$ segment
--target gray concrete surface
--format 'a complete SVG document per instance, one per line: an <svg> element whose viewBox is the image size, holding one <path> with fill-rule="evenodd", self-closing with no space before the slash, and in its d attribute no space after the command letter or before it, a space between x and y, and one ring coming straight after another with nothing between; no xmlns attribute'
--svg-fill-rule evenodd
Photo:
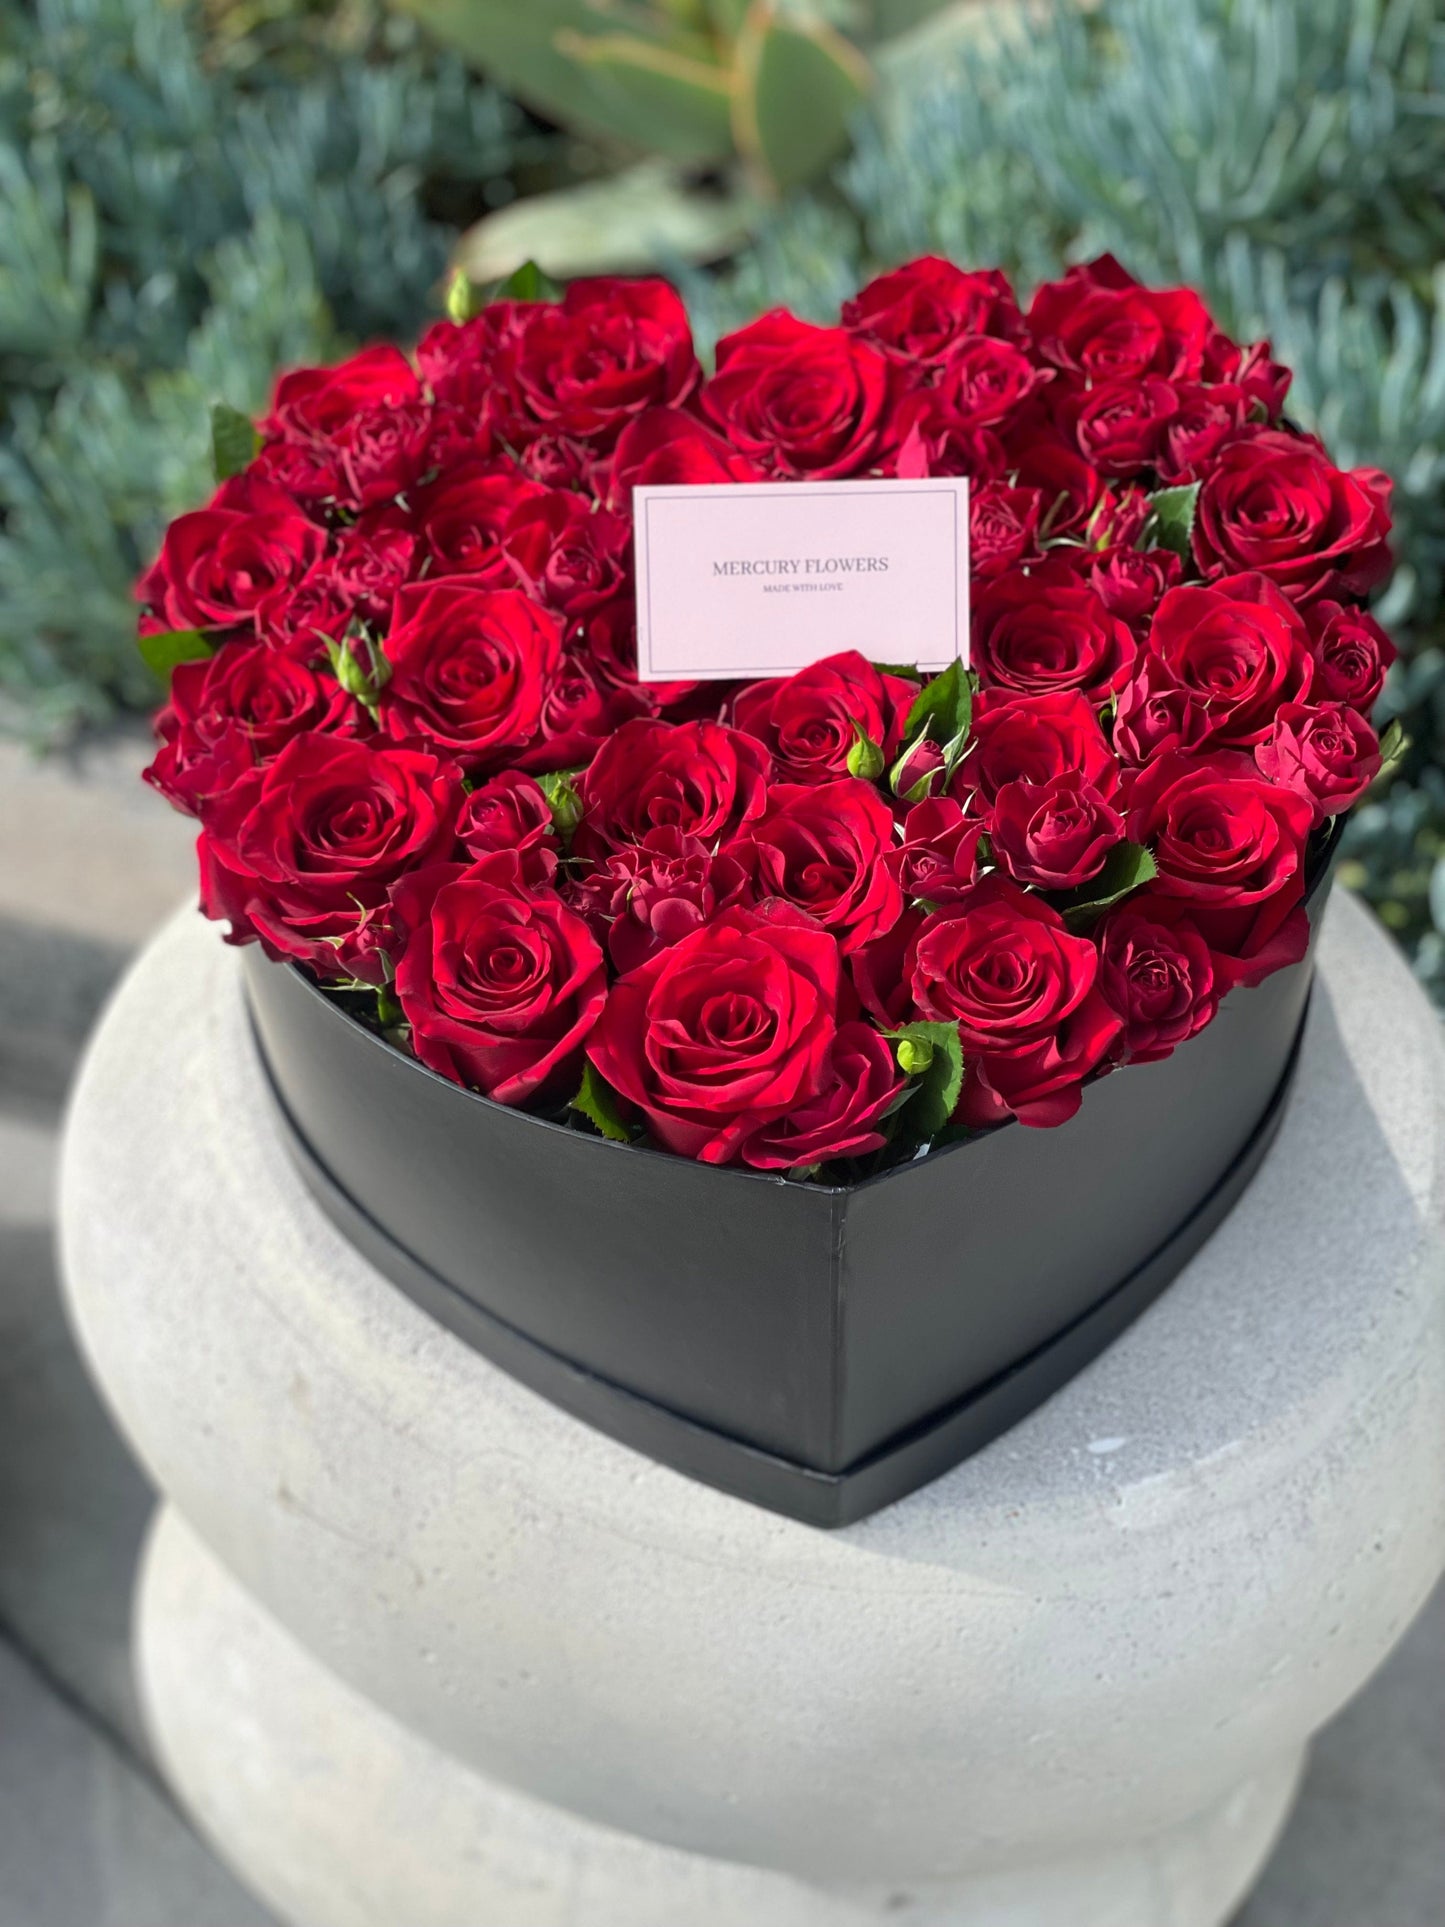
<svg viewBox="0 0 1445 1927"><path fill-rule="evenodd" d="M490 1781L673 1849L779 1870L815 1887L950 1884L938 1917L986 1921L1007 1872L1021 1920L1054 1926L1053 1868L1071 1863L1074 1922L1216 1922L1258 1869L1259 1833L1213 1822L1236 1788L1257 1820L1265 1781L1366 1682L1425 1602L1445 1560L1445 1060L1437 1021L1376 924L1345 894L1331 905L1300 1074L1279 1139L1244 1199L1169 1291L1104 1357L1006 1438L913 1497L840 1534L819 1534L722 1498L597 1436L445 1337L323 1224L268 1123L234 956L189 917L169 925L138 967L89 1052L67 1135L62 1194L68 1284L87 1345L131 1436L178 1510L295 1639L392 1719ZM226 1755L230 1729L215 1711L213 1729L187 1715L198 1780ZM382 1835L365 1775L350 1816L361 1863ZM184 1771L177 1782L239 1858L240 1806L209 1811ZM138 1108L156 1133L143 1157L120 1121ZM222 1786L235 1804L255 1798L255 1778ZM428 1880L442 1864L413 1839Z"/></svg>
<svg viewBox="0 0 1445 1927"><path fill-rule="evenodd" d="M0 744L0 972L8 1011L0 1026L0 1927L259 1927L265 1918L192 1838L126 1751L141 1743L128 1662L130 1595L148 1490L89 1385L59 1314L51 1255L51 1189L58 1104L82 1033L128 951L191 886L190 828L134 782L145 748L132 736L74 765L35 765L13 746ZM1440 1927L1445 1920L1445 1592L1440 1593L1370 1687L1316 1742L1300 1806L1237 1927ZM31 1652L41 1672L17 1659L6 1632Z"/></svg>

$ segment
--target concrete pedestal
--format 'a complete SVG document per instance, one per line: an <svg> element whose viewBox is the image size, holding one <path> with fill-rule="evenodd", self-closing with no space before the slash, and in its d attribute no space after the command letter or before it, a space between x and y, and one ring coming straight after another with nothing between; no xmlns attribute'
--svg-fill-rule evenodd
<svg viewBox="0 0 1445 1927"><path fill-rule="evenodd" d="M1217 1927L1247 1889L1287 1808L1304 1744L1393 1647L1445 1561L1445 1080L1436 1021L1383 936L1348 898L1331 909L1298 1085L1280 1139L1241 1204L1158 1305L1080 1379L987 1452L872 1520L828 1536L709 1492L605 1440L520 1388L434 1326L347 1248L308 1201L272 1130L245 1024L234 958L192 917L172 924L136 968L97 1038L73 1106L64 1168L63 1229L72 1311L106 1396L172 1506L154 1541L142 1598L141 1661L152 1726L178 1791L242 1874L296 1927L847 1927L877 1920L931 1927Z"/></svg>

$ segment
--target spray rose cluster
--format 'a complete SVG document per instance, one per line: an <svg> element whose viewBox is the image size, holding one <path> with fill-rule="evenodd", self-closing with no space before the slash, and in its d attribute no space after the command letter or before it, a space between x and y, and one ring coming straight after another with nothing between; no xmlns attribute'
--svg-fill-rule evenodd
<svg viewBox="0 0 1445 1927"><path fill-rule="evenodd" d="M144 647L174 670L149 781L198 820L203 909L274 958L295 961L433 1069L494 1099L693 1157L772 1171L853 1173L1000 1120L1059 1125L1098 1073L1164 1056L1210 1021L1224 995L1302 957L1307 854L1381 767L1369 714L1394 651L1363 601L1388 570L1388 484L1377 472L1344 472L1282 416L1289 377L1262 344L1236 345L1189 290L1147 290L1106 257L1040 289L1025 312L1002 275L925 258L874 280L826 327L773 311L723 341L705 374L679 297L658 280L577 282L558 301L499 299L465 322L433 326L414 353L372 346L338 367L291 371L209 506L176 519L139 587ZM917 676L907 633L839 634L836 654L782 681L646 686L636 677L630 495L635 484L967 474L971 481L972 670Z"/></svg>

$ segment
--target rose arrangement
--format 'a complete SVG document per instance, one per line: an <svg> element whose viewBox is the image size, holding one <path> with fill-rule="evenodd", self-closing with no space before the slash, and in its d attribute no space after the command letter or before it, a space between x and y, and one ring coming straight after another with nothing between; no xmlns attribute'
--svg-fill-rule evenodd
<svg viewBox="0 0 1445 1927"><path fill-rule="evenodd" d="M495 1100L703 1160L800 1175L856 1174L1002 1120L1059 1125L1096 1075L1165 1056L1212 1019L1221 998L1304 955L1307 858L1383 764L1369 714L1394 651L1362 601L1388 570L1389 484L1374 471L1344 472L1282 417L1289 377L1262 345L1231 342L1189 290L1149 291L1106 257L1040 289L1025 313L1003 277L927 258L876 279L827 327L773 312L721 342L711 376L698 365L681 301L659 281L583 281L555 300L508 295L425 334L412 361L391 346L282 376L260 426L217 411L218 493L174 524L140 585L142 648L173 675L149 781L198 821L203 910L276 959L290 960L426 1066ZM783 680L644 686L635 673L630 497L636 483L942 475L971 478L972 662L925 681L907 664L908 635L840 636L837 654Z"/></svg>

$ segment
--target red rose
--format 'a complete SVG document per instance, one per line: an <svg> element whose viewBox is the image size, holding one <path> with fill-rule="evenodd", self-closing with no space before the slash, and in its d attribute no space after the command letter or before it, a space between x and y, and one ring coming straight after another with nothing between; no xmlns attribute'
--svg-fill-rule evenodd
<svg viewBox="0 0 1445 1927"><path fill-rule="evenodd" d="M904 819L902 844L890 850L885 860L906 899L935 906L957 901L976 879L978 845L983 832L982 824L965 816L962 806L950 797L931 797L912 805Z"/></svg>
<svg viewBox="0 0 1445 1927"><path fill-rule="evenodd" d="M1297 602L1321 596L1364 595L1389 573L1390 481L1377 470L1342 471L1332 466L1317 440L1280 430L1244 430L1218 453L1200 490L1193 539L1194 555L1206 578L1258 570Z"/></svg>
<svg viewBox="0 0 1445 1927"><path fill-rule="evenodd" d="M1077 556L1082 564L1081 573L1108 610L1136 629L1147 623L1165 592L1176 585L1182 573L1181 558L1171 549L1140 550L1131 546L1117 545L1095 551L1062 551L1070 560Z"/></svg>
<svg viewBox="0 0 1445 1927"><path fill-rule="evenodd" d="M501 850L514 850L522 854L524 879L530 884L552 880L557 867L557 837L551 806L535 778L515 770L507 770L478 786L466 797L457 824L458 839L474 860Z"/></svg>
<svg viewBox="0 0 1445 1927"><path fill-rule="evenodd" d="M650 409L629 422L617 441L604 494L610 507L625 514L630 508L632 489L637 486L716 484L763 480L761 471L693 416L679 409L659 407Z"/></svg>
<svg viewBox="0 0 1445 1927"><path fill-rule="evenodd" d="M904 906L898 882L883 860L894 841L894 815L873 784L858 778L848 777L821 785L774 784L768 792L766 808L730 850L750 870L758 898L777 897L796 906L836 935L844 955L883 934L899 917Z"/></svg>
<svg viewBox="0 0 1445 1927"><path fill-rule="evenodd" d="M734 908L655 956L615 984L587 1052L604 1079L644 1116L653 1136L666 1148L712 1163L731 1162L758 1127L798 1112L829 1088L842 982L838 949L832 937L803 915L781 905L772 914Z"/></svg>
<svg viewBox="0 0 1445 1927"><path fill-rule="evenodd" d="M1245 395L1249 404L1262 410L1271 423L1282 414L1292 379L1292 371L1273 361L1270 342L1264 340L1240 347L1219 330L1213 334L1205 355L1202 377L1208 384L1237 386Z"/></svg>
<svg viewBox="0 0 1445 1927"><path fill-rule="evenodd" d="M509 357L513 355L538 304L504 300L487 303L480 313L461 324L441 320L428 329L418 345L416 358L419 371L439 404L456 409L477 423L500 424L509 405L505 385Z"/></svg>
<svg viewBox="0 0 1445 1927"><path fill-rule="evenodd" d="M537 734L530 747L516 756L517 768L544 771L578 768L590 761L602 743L624 723L651 714L654 706L648 694L640 685L620 686L605 681L594 659L583 648L567 647L545 689Z"/></svg>
<svg viewBox="0 0 1445 1927"><path fill-rule="evenodd" d="M1372 783L1381 766L1379 739L1367 719L1343 702L1326 702L1318 704L1286 703L1279 708L1270 733L1255 749L1255 760L1261 772L1272 782L1286 786L1313 805L1318 822L1348 809Z"/></svg>
<svg viewBox="0 0 1445 1927"><path fill-rule="evenodd" d="M884 452L877 465L880 473L906 479L921 479L933 476L964 476L977 485L1001 479L1010 465L1003 443L995 431L960 422L931 389L907 393L898 407L889 452Z"/></svg>
<svg viewBox="0 0 1445 1927"><path fill-rule="evenodd" d="M842 329L813 326L782 310L775 310L718 343L715 374L701 391L701 406L731 443L770 474L783 478L847 476L868 467L889 443L895 384L890 365L880 354Z"/></svg>
<svg viewBox="0 0 1445 1927"><path fill-rule="evenodd" d="M210 507L182 515L169 524L159 556L137 583L137 597L153 611L155 622L165 629L209 629L249 626L261 605L279 589L297 586L324 554L327 538L280 489L268 488L252 492L253 507L224 506L224 491Z"/></svg>
<svg viewBox="0 0 1445 1927"><path fill-rule="evenodd" d="M461 773L453 763L415 746L308 733L293 737L270 765L250 772L213 803L199 844L203 910L211 918L231 920L233 943L257 937L269 956L307 962L325 979L356 976L377 984L385 980L384 954L392 940L388 892L400 875L449 854L462 797Z"/></svg>
<svg viewBox="0 0 1445 1927"><path fill-rule="evenodd" d="M1060 280L1040 287L1029 309L1028 324L1041 354L1055 365L1081 373L1096 381L1159 375L1167 379L1199 377L1214 328L1203 302L1190 289L1152 290L1142 287L1109 255L1072 269Z"/></svg>
<svg viewBox="0 0 1445 1927"><path fill-rule="evenodd" d="M957 1022L966 1051L1006 1051L1031 1045L1049 1033L1091 994L1098 957L1090 939L1070 934L1058 912L993 872L976 884L959 901L925 919L913 936L907 968L915 1005L926 1019Z"/></svg>
<svg viewBox="0 0 1445 1927"><path fill-rule="evenodd" d="M1128 377L1076 388L1058 399L1059 418L1067 424L1082 455L1101 475L1130 476L1155 465L1179 407L1174 385L1158 377Z"/></svg>
<svg viewBox="0 0 1445 1927"><path fill-rule="evenodd" d="M885 935L853 952L847 961L853 985L864 1008L885 1031L899 1028L915 1015L910 984L906 972L913 938L924 923L926 913L920 908L908 907Z"/></svg>
<svg viewBox="0 0 1445 1927"><path fill-rule="evenodd" d="M989 831L993 851L1008 874L1018 883L1046 890L1073 890L1098 873L1111 849L1124 837L1123 818L1097 789L1073 771L1055 776L1042 785L1019 780L1005 784L995 796Z"/></svg>
<svg viewBox="0 0 1445 1927"><path fill-rule="evenodd" d="M750 737L718 724L700 721L673 725L649 718L627 722L603 744L578 784L584 810L576 835L576 853L590 859L602 858L615 848L642 841L651 830L671 825L715 845L730 839L763 810L769 759L762 747Z"/></svg>
<svg viewBox="0 0 1445 1927"><path fill-rule="evenodd" d="M1247 421L1251 398L1244 389L1233 384L1180 383L1174 387L1175 408L1163 428L1156 461L1161 483L1177 487L1201 478L1220 447Z"/></svg>
<svg viewBox="0 0 1445 1927"><path fill-rule="evenodd" d="M470 769L496 769L530 745L540 729L544 693L561 660L561 632L556 619L517 590L483 590L464 577L412 584L399 593L383 648L393 672L382 693L381 724L395 737L419 736L459 754Z"/></svg>
<svg viewBox="0 0 1445 1927"><path fill-rule="evenodd" d="M1247 755L1227 750L1199 758L1168 750L1134 776L1129 795L1128 835L1152 847L1159 873L1145 894L1184 898L1210 947L1219 988L1257 981L1303 955L1309 931L1302 910L1305 844L1314 820L1314 809L1304 798L1263 778Z"/></svg>
<svg viewBox="0 0 1445 1927"><path fill-rule="evenodd" d="M1047 378L1047 373L1036 368L1022 349L1002 340L981 337L961 342L942 371L936 386L929 391L956 429L978 429L996 427L1006 422Z"/></svg>
<svg viewBox="0 0 1445 1927"><path fill-rule="evenodd" d="M502 548L502 537L513 515L532 501L545 500L548 492L510 466L472 464L445 472L417 493L413 512L434 576L470 576L479 587L512 588L516 581L513 564Z"/></svg>
<svg viewBox="0 0 1445 1927"><path fill-rule="evenodd" d="M1382 691L1387 669L1398 654L1388 635L1368 612L1322 599L1309 605L1307 616L1311 633L1311 648L1317 664L1314 693L1323 699L1345 702L1367 715Z"/></svg>
<svg viewBox="0 0 1445 1927"><path fill-rule="evenodd" d="M1037 554L1038 526L1044 500L1038 489L1011 487L1003 484L986 482L969 491L970 524L969 568L972 578L978 582L998 575Z"/></svg>
<svg viewBox="0 0 1445 1927"><path fill-rule="evenodd" d="M394 510L364 515L351 530L338 538L336 550L326 566L332 585L352 603L358 613L371 620L382 621L388 616L397 592L410 577L417 547L416 536Z"/></svg>
<svg viewBox="0 0 1445 1927"><path fill-rule="evenodd" d="M430 404L420 401L404 406L378 406L359 411L337 430L329 445L334 465L333 493L340 506L355 511L394 501L412 487L429 467L435 466L434 439L439 425Z"/></svg>
<svg viewBox="0 0 1445 1927"><path fill-rule="evenodd" d="M995 270L968 272L939 257L924 257L876 278L842 308L842 324L911 368L944 365L975 337L988 336L1010 341L1027 341L1027 330L1006 276Z"/></svg>
<svg viewBox="0 0 1445 1927"><path fill-rule="evenodd" d="M1170 749L1196 750L1208 735L1211 721L1206 699L1177 682L1160 659L1144 655L1132 680L1119 692L1113 730L1115 751L1129 764L1140 765Z"/></svg>
<svg viewBox="0 0 1445 1927"><path fill-rule="evenodd" d="M840 1024L833 1044L827 1080L817 1095L778 1119L761 1125L744 1140L739 1153L741 1162L758 1169L808 1169L834 1158L858 1157L882 1148L888 1140L880 1127L906 1082L886 1041L866 1023L853 1021Z"/></svg>
<svg viewBox="0 0 1445 1927"><path fill-rule="evenodd" d="M1138 646L1127 624L1109 612L1097 595L1065 564L1047 561L1027 574L1013 574L982 586L972 610L973 664L984 687L1029 695L1078 690L1092 701L1101 701L1130 678Z"/></svg>
<svg viewBox="0 0 1445 1927"><path fill-rule="evenodd" d="M767 746L782 780L796 783L833 781L847 774L847 757L862 733L890 759L900 745L905 721L919 690L917 683L882 672L854 650L819 661L786 678L758 682L741 691L732 701L733 726Z"/></svg>
<svg viewBox="0 0 1445 1927"><path fill-rule="evenodd" d="M676 291L658 279L627 280L600 277L572 282L558 304L535 304L524 317L506 359L508 383L526 441L536 434L573 440L609 451L626 425L651 406L682 404L697 386L699 373L685 308Z"/></svg>
<svg viewBox="0 0 1445 1927"><path fill-rule="evenodd" d="M270 762L291 738L307 731L348 732L355 724L356 706L329 670L320 672L264 644L228 644L209 659L179 664L173 673L169 704L156 721L163 745L144 777L177 807L193 815L202 815L210 799L228 788L244 770Z"/></svg>
<svg viewBox="0 0 1445 1927"><path fill-rule="evenodd" d="M632 535L630 522L605 510L591 508L578 496L562 490L542 491L515 509L507 524L501 547L518 580L531 594L564 616L578 617L613 599L630 584Z"/></svg>
<svg viewBox="0 0 1445 1927"><path fill-rule="evenodd" d="M278 584L262 598L255 611L254 626L258 638L273 651L288 654L303 662L318 663L327 659L327 642L340 642L350 629L355 610L354 600L336 580L329 559L324 559L300 582Z"/></svg>
<svg viewBox="0 0 1445 1927"><path fill-rule="evenodd" d="M1020 418L1008 428L1005 462L1016 485L1037 490L1042 498L1041 533L1055 539L1089 528L1091 534L1097 533L1095 522L1107 494L1102 476L1043 412L1026 408Z"/></svg>
<svg viewBox="0 0 1445 1927"><path fill-rule="evenodd" d="M966 1055L972 1059L960 1113L964 1122L982 1125L1011 1113L1027 1124L1048 1125L1064 1122L1078 1107L1080 1081L1103 1061L1122 1026L1095 987L1099 956L1091 940L1070 934L1056 911L994 873L975 885L965 899L925 920L911 942L907 969L915 1005L929 1019L957 1022Z"/></svg>
<svg viewBox="0 0 1445 1927"><path fill-rule="evenodd" d="M469 865L437 864L401 879L392 893L396 919L405 947L396 969L395 988L417 1057L432 1069L503 1104L559 1102L571 1094L580 1078L584 1043L607 1001L606 972L601 952L587 924L549 888L529 886L517 851L500 851Z"/></svg>
<svg viewBox="0 0 1445 1927"><path fill-rule="evenodd" d="M1118 767L1093 705L1082 695L1071 690L1053 694L1016 696L998 690L981 693L974 712L970 749L954 785L977 795L989 807L1004 785L1019 780L1042 785L1061 775L1076 772L1106 798L1112 798L1118 786Z"/></svg>
<svg viewBox="0 0 1445 1927"><path fill-rule="evenodd" d="M579 908L594 922L606 927L606 950L619 973L626 974L745 898L749 891L749 875L733 855L715 852L702 839L670 826L651 831L641 842L613 853L597 868L579 878L573 888Z"/></svg>
<svg viewBox="0 0 1445 1927"><path fill-rule="evenodd" d="M1209 946L1180 901L1154 896L1129 900L1107 914L1095 935L1100 949L1099 989L1124 1024L1120 1055L1127 1062L1159 1061L1212 1020L1219 1004Z"/></svg>
<svg viewBox="0 0 1445 1927"><path fill-rule="evenodd" d="M405 356L394 346L380 344L365 349L334 367L300 368L282 375L275 385L270 414L261 425L263 435L295 443L329 442L371 408L404 408L423 399L420 384Z"/></svg>
<svg viewBox="0 0 1445 1927"><path fill-rule="evenodd" d="M1250 747L1264 738L1281 703L1301 701L1309 692L1314 667L1304 623L1291 603L1261 574L1226 577L1211 586L1177 586L1162 598L1150 631L1145 662L1156 658L1173 681L1196 697L1207 719L1207 739L1223 747Z"/></svg>

